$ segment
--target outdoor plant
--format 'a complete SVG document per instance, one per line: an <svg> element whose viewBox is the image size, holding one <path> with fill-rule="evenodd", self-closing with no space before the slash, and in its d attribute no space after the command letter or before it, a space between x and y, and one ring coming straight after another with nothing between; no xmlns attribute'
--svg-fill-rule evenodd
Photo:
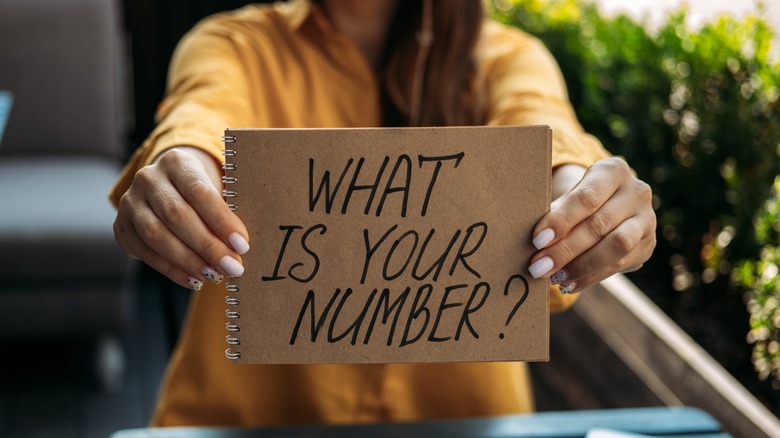
<svg viewBox="0 0 780 438"><path fill-rule="evenodd" d="M758 382L746 382L745 374L751 375L750 350L744 339L749 330L756 341L755 323L766 318L754 316L751 330L741 287L731 280L731 271L743 260L759 260L762 244L778 250L777 232L755 235L752 220L771 193L772 184L780 170L780 63L772 59L772 29L760 16L737 20L726 16L695 30L686 26L686 9L671 13L663 24L652 30L627 16L603 17L592 3L571 0L494 0L493 13L497 19L541 38L560 63L577 114L585 129L599 138L612 153L624 156L642 179L652 185L658 222L658 246L652 260L633 279L688 332L748 387ZM775 354L766 360L778 369L778 328L772 329L756 346L756 355ZM755 314L777 308L777 290L773 299L751 298L749 309ZM742 265L740 278L749 278L749 268L765 261ZM759 283L742 282L751 288Z"/></svg>
<svg viewBox="0 0 780 438"><path fill-rule="evenodd" d="M764 244L759 259L745 261L734 272L735 281L748 288L747 299L751 329L748 335L748 341L754 344L752 360L756 370L762 379L772 376L773 387L778 388L780 383L780 278L778 278L778 269L780 262L780 177L775 179L773 195L765 204L756 217L755 224L756 237Z"/></svg>

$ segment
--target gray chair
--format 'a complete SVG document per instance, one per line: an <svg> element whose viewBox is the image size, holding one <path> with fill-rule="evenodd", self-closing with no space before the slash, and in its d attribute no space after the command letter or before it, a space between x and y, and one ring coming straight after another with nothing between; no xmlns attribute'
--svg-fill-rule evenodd
<svg viewBox="0 0 780 438"><path fill-rule="evenodd" d="M118 6L115 0L0 0L0 89L13 92L14 102L0 151L0 341L21 341L47 339L88 340L95 343L102 383L112 387L122 367L122 351L117 339L130 316L129 276L131 265L114 241L112 226L115 213L106 196L117 175L122 158L120 87L120 49Z"/></svg>

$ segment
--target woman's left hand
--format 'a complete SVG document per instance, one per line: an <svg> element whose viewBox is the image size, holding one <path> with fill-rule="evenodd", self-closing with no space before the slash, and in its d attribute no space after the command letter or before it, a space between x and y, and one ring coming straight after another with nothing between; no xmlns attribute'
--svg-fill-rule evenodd
<svg viewBox="0 0 780 438"><path fill-rule="evenodd" d="M577 293L618 272L629 272L640 268L650 257L656 244L655 230L656 218L652 206L652 192L648 185L634 176L626 162L618 158L609 158L597 162L588 169L573 189L553 201L550 211L535 226L533 243L540 251L532 258L529 270L534 279L549 275L553 284L561 284L561 293Z"/></svg>

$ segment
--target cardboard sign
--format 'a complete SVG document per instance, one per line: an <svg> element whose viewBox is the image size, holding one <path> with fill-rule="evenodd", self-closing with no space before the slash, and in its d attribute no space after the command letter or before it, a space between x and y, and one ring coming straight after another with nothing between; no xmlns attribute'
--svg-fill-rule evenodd
<svg viewBox="0 0 780 438"><path fill-rule="evenodd" d="M251 249L243 258L246 274L229 282L226 310L229 348L225 354L240 363L338 363L548 360L549 280L533 280L527 270L534 249L531 243L533 226L550 209L551 131L547 126L528 127L496 127L226 130L226 198L249 229Z"/></svg>

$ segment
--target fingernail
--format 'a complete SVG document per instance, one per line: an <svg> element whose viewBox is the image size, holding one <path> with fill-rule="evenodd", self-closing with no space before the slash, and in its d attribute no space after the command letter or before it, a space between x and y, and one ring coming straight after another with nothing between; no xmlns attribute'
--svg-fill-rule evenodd
<svg viewBox="0 0 780 438"><path fill-rule="evenodd" d="M244 267L236 260L230 256L224 256L220 261L220 266L224 272L228 275L233 277L237 277L241 276L244 272Z"/></svg>
<svg viewBox="0 0 780 438"><path fill-rule="evenodd" d="M558 284L560 284L564 282L568 279L568 273L564 270L559 270L551 276L551 282L553 285Z"/></svg>
<svg viewBox="0 0 780 438"><path fill-rule="evenodd" d="M229 237L229 242L235 251L242 255L246 253L250 248L248 243L245 238L238 233L234 231Z"/></svg>
<svg viewBox="0 0 780 438"><path fill-rule="evenodd" d="M220 274L213 268L209 266L205 266L201 271L204 277L210 281L214 283L218 284L222 282L224 277Z"/></svg>
<svg viewBox="0 0 780 438"><path fill-rule="evenodd" d="M573 283L564 284L560 286L560 292L563 294L569 294L575 289L576 285L576 283L572 282Z"/></svg>
<svg viewBox="0 0 780 438"><path fill-rule="evenodd" d="M532 242L535 247L540 250L546 247L551 243L555 236L554 230L547 228L541 231L534 237Z"/></svg>
<svg viewBox="0 0 780 438"><path fill-rule="evenodd" d="M554 265L553 261L548 255L538 260L530 265L528 269L532 276L537 279L543 276L551 271Z"/></svg>
<svg viewBox="0 0 780 438"><path fill-rule="evenodd" d="M203 284L203 282L195 278L190 276L191 277L187 277L186 281L190 287L190 289L198 291L202 288Z"/></svg>

